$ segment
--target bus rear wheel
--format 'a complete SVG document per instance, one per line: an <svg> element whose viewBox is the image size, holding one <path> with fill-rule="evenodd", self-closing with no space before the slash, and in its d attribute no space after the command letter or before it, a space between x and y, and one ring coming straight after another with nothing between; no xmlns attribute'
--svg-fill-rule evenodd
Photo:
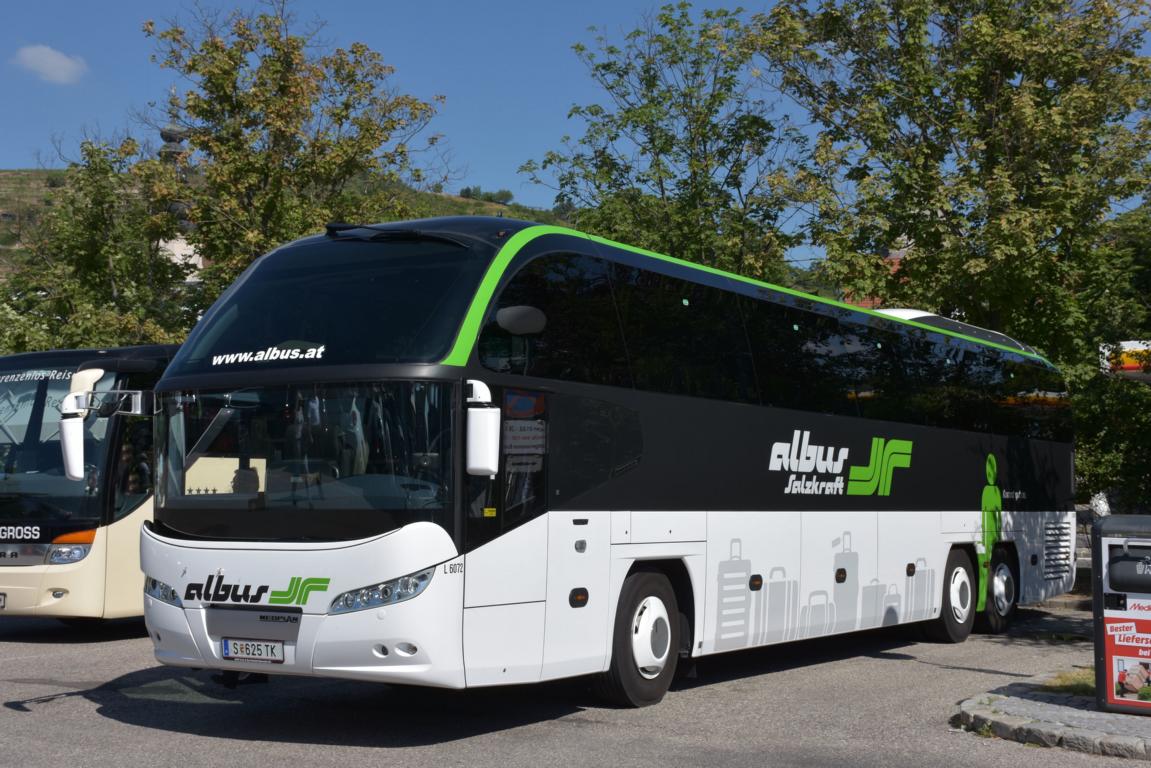
<svg viewBox="0 0 1151 768"><path fill-rule="evenodd" d="M1013 552L1002 545L994 548L989 567L990 572L987 579L987 592L985 609L977 618L977 625L981 631L993 634L1003 633L1009 627L1014 618L1018 602L1018 566Z"/></svg>
<svg viewBox="0 0 1151 768"><path fill-rule="evenodd" d="M970 555L963 549L952 549L948 557L943 577L942 611L940 617L928 624L926 628L927 638L936 642L956 643L963 642L971 632L975 622L977 599L973 566Z"/></svg>
<svg viewBox="0 0 1151 768"><path fill-rule="evenodd" d="M674 676L678 659L680 626L678 605L671 584L661 572L640 571L631 574L626 578L621 592L614 626L611 663L607 671L597 678L596 689L601 696L614 704L631 707L641 707L658 703L666 693Z"/></svg>

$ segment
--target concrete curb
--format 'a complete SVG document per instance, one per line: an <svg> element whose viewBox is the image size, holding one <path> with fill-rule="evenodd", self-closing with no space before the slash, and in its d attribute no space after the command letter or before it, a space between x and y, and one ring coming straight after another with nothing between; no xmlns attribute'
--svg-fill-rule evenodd
<svg viewBox="0 0 1151 768"><path fill-rule="evenodd" d="M1040 697L1049 701L1052 719L1036 719L1007 713L1007 705L1016 697L987 693L960 702L958 713L952 719L952 725L980 734L1042 747L1057 747L1078 752L1151 761L1151 739L1087 728L1058 722L1060 704L1075 698L1086 708L1086 700L1091 702L1090 710L1094 711L1093 699L1054 695ZM1106 718L1121 718L1115 721L1122 728L1122 718L1143 719L1137 716L1108 713L1095 713ZM1036 691L1040 690L1041 681L1032 686Z"/></svg>

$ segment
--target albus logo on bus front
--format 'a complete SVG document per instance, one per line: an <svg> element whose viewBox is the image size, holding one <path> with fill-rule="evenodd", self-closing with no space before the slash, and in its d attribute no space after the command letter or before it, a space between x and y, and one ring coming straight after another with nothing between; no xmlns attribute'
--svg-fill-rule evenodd
<svg viewBox="0 0 1151 768"><path fill-rule="evenodd" d="M849 448L818 445L812 442L810 430L794 430L791 442L777 442L772 445L768 471L785 471L790 473L784 489L784 494L815 495L890 496L894 469L911 467L912 441L873 437L869 462L866 466L850 466L847 481L843 475L843 468L849 455Z"/></svg>
<svg viewBox="0 0 1151 768"><path fill-rule="evenodd" d="M258 603L271 589L270 585L231 584L224 581L222 576L211 575L202 583L189 583L185 591L184 600L200 600L206 602ZM305 605L313 592L326 592L331 580L327 578L304 578L295 576L290 579L287 589L278 591L271 591L268 602L275 605Z"/></svg>

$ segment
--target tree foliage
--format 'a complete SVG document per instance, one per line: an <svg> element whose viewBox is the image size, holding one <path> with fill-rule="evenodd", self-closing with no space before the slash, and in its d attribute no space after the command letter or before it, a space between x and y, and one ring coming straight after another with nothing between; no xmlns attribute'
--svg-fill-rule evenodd
<svg viewBox="0 0 1151 768"><path fill-rule="evenodd" d="M406 207L387 182L420 177L413 163L413 142L435 113L433 104L400 92L391 83L393 72L378 53L361 43L320 53L314 32L296 33L284 3L273 3L261 14L233 12L224 17L200 16L192 29L173 24L160 31L149 21L144 32L158 41L157 61L189 82L187 91L171 95L168 106L175 121L186 129L190 154L182 159L188 180L189 217L193 225L189 239L209 265L202 274L207 294L214 298L258 255L335 220L380 220L404 215Z"/></svg>
<svg viewBox="0 0 1151 768"><path fill-rule="evenodd" d="M504 205L509 205L512 201L514 197L513 193L509 190L503 189L496 191L485 191L479 185L472 187L463 187L460 191L459 196L468 199L473 199L486 201Z"/></svg>
<svg viewBox="0 0 1151 768"><path fill-rule="evenodd" d="M582 120L586 133L576 141L565 136L562 148L520 168L535 182L555 186L559 208L573 211L581 229L713 266L759 277L777 277L783 272L782 254L793 238L783 230L789 207L792 164L803 141L784 119L773 119L771 105L752 96L751 53L741 45L744 30L738 11L708 10L695 19L687 2L664 6L651 21L627 35L620 46L599 35L593 48L578 44L573 48L606 98L606 103L572 107L568 117Z"/></svg>
<svg viewBox="0 0 1151 768"><path fill-rule="evenodd" d="M116 144L89 140L81 145L81 156L62 177L63 184L42 227L18 262L9 263L5 299L0 305L0 346L6 353L54 348L105 346L182 340L193 319L183 287L188 268L171 260L161 249L161 242L176 235L176 221L169 208L179 186L172 169L155 160L141 157L138 145L130 139Z"/></svg>

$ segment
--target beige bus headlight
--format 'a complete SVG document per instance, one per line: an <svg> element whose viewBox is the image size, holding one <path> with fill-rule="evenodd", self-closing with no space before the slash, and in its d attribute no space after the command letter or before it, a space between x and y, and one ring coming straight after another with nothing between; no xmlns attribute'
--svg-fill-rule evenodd
<svg viewBox="0 0 1151 768"><path fill-rule="evenodd" d="M435 571L435 566L428 569L401 577L394 580L378 583L340 594L333 600L329 609L330 614L346 613L394 604L414 598L426 589Z"/></svg>
<svg viewBox="0 0 1151 768"><path fill-rule="evenodd" d="M61 535L54 538L45 558L46 564L69 564L76 563L84 559L90 551L95 538L96 530L90 529Z"/></svg>

